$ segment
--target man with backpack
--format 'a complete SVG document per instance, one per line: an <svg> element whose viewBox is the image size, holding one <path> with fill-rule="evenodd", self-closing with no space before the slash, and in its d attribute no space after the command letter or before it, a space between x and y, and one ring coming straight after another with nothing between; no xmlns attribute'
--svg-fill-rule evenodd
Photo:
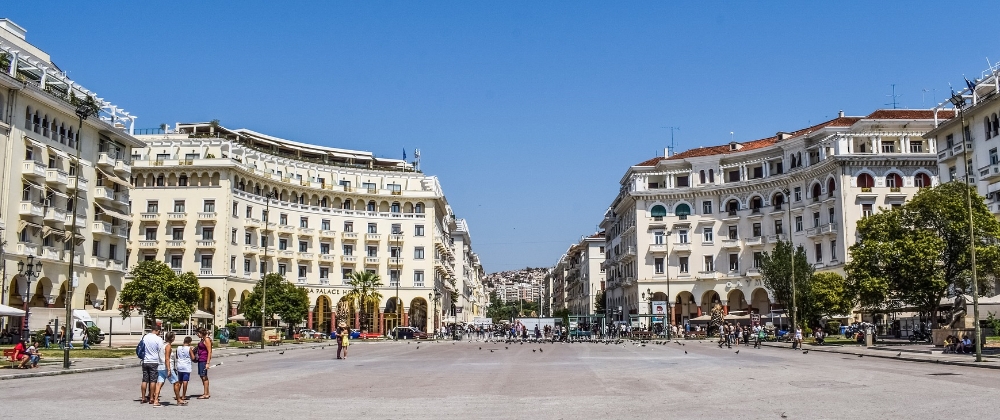
<svg viewBox="0 0 1000 420"><path fill-rule="evenodd" d="M155 395L158 378L159 353L160 349L164 347L164 342L160 337L160 327L154 324L150 333L143 336L136 348L136 354L142 362L141 403L151 403L156 400Z"/></svg>

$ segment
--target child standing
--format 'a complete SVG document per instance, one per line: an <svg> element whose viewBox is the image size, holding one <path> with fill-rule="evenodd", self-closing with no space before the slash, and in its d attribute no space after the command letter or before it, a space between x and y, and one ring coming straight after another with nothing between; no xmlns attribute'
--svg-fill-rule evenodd
<svg viewBox="0 0 1000 420"><path fill-rule="evenodd" d="M192 370L192 356L191 337L185 337L181 346L179 346L176 352L177 356L177 361L176 366L178 374L178 383L181 389L180 395L182 401L187 402L187 390L188 384Z"/></svg>

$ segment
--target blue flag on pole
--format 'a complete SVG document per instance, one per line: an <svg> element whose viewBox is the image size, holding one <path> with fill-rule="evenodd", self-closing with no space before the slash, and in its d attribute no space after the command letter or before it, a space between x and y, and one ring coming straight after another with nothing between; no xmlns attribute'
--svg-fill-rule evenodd
<svg viewBox="0 0 1000 420"><path fill-rule="evenodd" d="M406 158L406 155L405 148L403 148L403 160L407 159Z"/></svg>

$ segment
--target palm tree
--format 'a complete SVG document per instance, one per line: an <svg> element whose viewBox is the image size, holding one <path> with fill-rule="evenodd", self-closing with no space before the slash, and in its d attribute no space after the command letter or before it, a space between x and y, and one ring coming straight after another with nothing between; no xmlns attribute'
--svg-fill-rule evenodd
<svg viewBox="0 0 1000 420"><path fill-rule="evenodd" d="M366 271L357 271L352 273L348 283L352 288L345 296L353 303L357 303L360 317L362 320L362 329L370 329L368 314L367 308L375 308L382 299L382 295L378 289L384 286L378 274Z"/></svg>

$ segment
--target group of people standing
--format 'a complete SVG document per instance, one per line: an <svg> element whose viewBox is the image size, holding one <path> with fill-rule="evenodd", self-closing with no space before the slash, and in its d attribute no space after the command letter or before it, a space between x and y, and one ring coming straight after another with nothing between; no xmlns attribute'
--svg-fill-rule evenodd
<svg viewBox="0 0 1000 420"><path fill-rule="evenodd" d="M137 347L137 353L142 359L141 404L149 403L154 407L160 407L160 392L164 383L170 383L174 390L176 405L183 406L188 404L187 387L195 364L203 385L203 392L197 399L210 399L208 371L211 367L212 351L212 339L207 329L199 328L196 333L200 340L196 346L191 345L192 341L191 337L185 337L182 344L175 348L173 342L177 335L172 331L167 331L161 339L161 330L159 326L154 326L149 334L144 335Z"/></svg>
<svg viewBox="0 0 1000 420"><path fill-rule="evenodd" d="M767 332L760 324L755 324L751 326L746 326L736 323L726 322L719 326L719 338L718 345L720 348L724 345L731 349L733 345L739 346L742 341L744 346L748 346L753 343L754 348L761 348L761 342L765 340ZM801 336L801 329L799 333Z"/></svg>

